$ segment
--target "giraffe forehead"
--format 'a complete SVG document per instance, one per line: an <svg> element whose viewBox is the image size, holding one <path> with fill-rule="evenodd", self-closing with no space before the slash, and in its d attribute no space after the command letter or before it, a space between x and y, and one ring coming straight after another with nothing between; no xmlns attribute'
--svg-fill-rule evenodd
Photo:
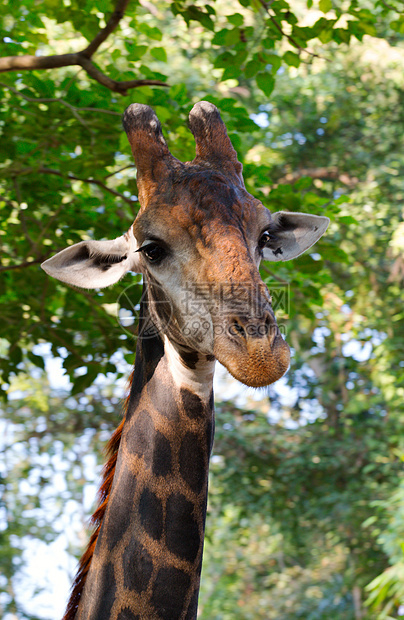
<svg viewBox="0 0 404 620"><path fill-rule="evenodd" d="M168 188L157 200L150 203L139 215L134 225L134 232L140 242L149 237L160 237L165 240L175 242L180 239L190 239L194 243L206 245L211 245L215 237L226 235L229 243L232 233L238 231L243 235L249 235L262 228L270 222L270 213L261 203L241 188L221 180L211 181L203 178L192 178L185 183Z"/></svg>

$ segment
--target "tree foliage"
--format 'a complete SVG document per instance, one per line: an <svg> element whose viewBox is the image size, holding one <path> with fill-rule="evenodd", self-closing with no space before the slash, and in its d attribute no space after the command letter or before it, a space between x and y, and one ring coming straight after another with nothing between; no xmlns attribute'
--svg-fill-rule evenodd
<svg viewBox="0 0 404 620"><path fill-rule="evenodd" d="M295 354L288 377L261 399L244 397L243 410L219 395L204 576L201 598L202 618L229 618L396 618L402 604L402 492L398 493L404 450L399 428L403 421L404 338L403 307L404 252L403 235L404 158L401 145L404 108L403 47L404 21L398 1L339 2L328 0L301 2L242 0L236 6L223 0L210 3L89 0L39 4L28 1L1 8L1 149L0 386L5 397L2 428L8 429L1 472L4 502L0 507L3 574L0 609L21 618L35 618L16 589L23 570L27 539L50 541L70 527L73 533L82 532L84 515L63 520L67 501L83 513L83 499L95 484L94 467L83 467L84 453L93 454L119 420L119 404L111 386L128 372L135 348L134 328L124 320L140 296L136 278L128 276L111 290L78 292L48 278L38 265L55 252L86 238L114 238L129 228L138 209L135 171L120 116L130 102L148 103L157 111L172 153L183 160L193 159L195 147L185 122L192 104L204 98L218 105L243 165L248 190L270 208L326 214L333 220L329 231L311 252L290 263L263 267L262 274L279 301L277 315ZM70 382L70 396L57 394L47 386L44 369L54 366L58 357ZM69 538L69 555L80 553L77 542ZM62 491L55 490L54 475L63 477Z"/></svg>

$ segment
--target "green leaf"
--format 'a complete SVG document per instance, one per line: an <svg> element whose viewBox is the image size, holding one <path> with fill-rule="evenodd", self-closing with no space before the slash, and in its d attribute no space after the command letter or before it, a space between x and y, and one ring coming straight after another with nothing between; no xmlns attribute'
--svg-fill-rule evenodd
<svg viewBox="0 0 404 620"><path fill-rule="evenodd" d="M234 56L234 61L233 59L234 64L238 67L242 64L243 64L246 59L248 55L248 52L245 50L239 50Z"/></svg>
<svg viewBox="0 0 404 620"><path fill-rule="evenodd" d="M188 101L188 97L186 85L183 83L179 84L176 84L171 87L169 91L169 93L170 97L182 105L186 104Z"/></svg>
<svg viewBox="0 0 404 620"><path fill-rule="evenodd" d="M233 28L235 29L228 30L226 31L225 44L225 45L230 46L237 44L240 40L240 29L238 28Z"/></svg>
<svg viewBox="0 0 404 620"><path fill-rule="evenodd" d="M256 79L257 86L263 91L266 96L270 96L274 88L275 84L275 80L271 74L262 72L257 74Z"/></svg>
<svg viewBox="0 0 404 620"><path fill-rule="evenodd" d="M332 35L333 40L337 42L338 43L344 43L349 44L351 36L351 34L348 30L341 28L337 28L333 30Z"/></svg>
<svg viewBox="0 0 404 620"><path fill-rule="evenodd" d="M282 61L281 57L275 54L269 53L264 53L266 54L262 54L263 58L265 59L267 63L271 65L270 69L272 73L276 73L280 67Z"/></svg>
<svg viewBox="0 0 404 620"><path fill-rule="evenodd" d="M359 22L358 26L364 33L370 36L375 37L377 36L377 31L374 25L369 23L363 22Z"/></svg>
<svg viewBox="0 0 404 620"><path fill-rule="evenodd" d="M269 36L262 38L262 44L265 49L274 49L275 47L275 41L274 37L270 36Z"/></svg>
<svg viewBox="0 0 404 620"><path fill-rule="evenodd" d="M351 199L349 196L345 195L341 195L333 200L334 205L338 205L342 204L349 203Z"/></svg>
<svg viewBox="0 0 404 620"><path fill-rule="evenodd" d="M393 20L390 24L390 27L396 32L401 33L399 34L404 34L404 17L399 17L401 18L397 20Z"/></svg>
<svg viewBox="0 0 404 620"><path fill-rule="evenodd" d="M30 351L26 353L28 358L35 366L42 368L40 369L45 369L45 365L44 360L42 357L35 354Z"/></svg>
<svg viewBox="0 0 404 620"><path fill-rule="evenodd" d="M336 262L349 263L349 257L343 249L339 247L333 246L325 246L322 250L322 255L325 260L330 260Z"/></svg>
<svg viewBox="0 0 404 620"><path fill-rule="evenodd" d="M312 186L313 182L313 178L306 176L302 176L301 178L297 180L294 184L294 188L300 191L306 189L307 189Z"/></svg>
<svg viewBox="0 0 404 620"><path fill-rule="evenodd" d="M214 62L214 67L217 68L225 68L229 66L232 66L234 61L234 55L227 51L217 56L217 57Z"/></svg>
<svg viewBox="0 0 404 620"><path fill-rule="evenodd" d="M194 5L190 5L187 10L182 13L185 19L192 20L200 22L203 26L209 30L214 31L214 22L210 16L206 11L206 13L198 7Z"/></svg>
<svg viewBox="0 0 404 620"><path fill-rule="evenodd" d="M216 32L212 39L211 44L221 46L225 45L226 41L227 34L229 31L229 29L225 28Z"/></svg>
<svg viewBox="0 0 404 620"><path fill-rule="evenodd" d="M149 26L148 24L142 23L137 26L138 30L149 38L153 40L161 41L162 39L162 32L156 27Z"/></svg>
<svg viewBox="0 0 404 620"><path fill-rule="evenodd" d="M299 67L300 63L300 57L296 54L290 51L287 51L283 56L284 61L290 66Z"/></svg>
<svg viewBox="0 0 404 620"><path fill-rule="evenodd" d="M87 374L81 375L74 379L71 393L74 395L82 392L91 385L92 385L95 379L99 373L99 368L97 364L97 367L87 367Z"/></svg>
<svg viewBox="0 0 404 620"><path fill-rule="evenodd" d="M319 40L324 44L329 43L333 38L333 31L332 27L329 27L329 28L322 30L318 35Z"/></svg>
<svg viewBox="0 0 404 620"><path fill-rule="evenodd" d="M167 55L166 50L162 47L155 47L151 49L150 50L150 54L156 59L162 62L167 62Z"/></svg>
<svg viewBox="0 0 404 620"><path fill-rule="evenodd" d="M241 26L244 22L244 20L243 16L239 13L234 13L236 14L229 15L227 16L227 20L233 25L237 27L237 26Z"/></svg>
<svg viewBox="0 0 404 620"><path fill-rule="evenodd" d="M24 154L28 153L34 149L35 148L33 143L28 141L25 141L19 138L16 144L16 148L17 154Z"/></svg>
<svg viewBox="0 0 404 620"><path fill-rule="evenodd" d="M15 366L19 364L22 360L23 359L22 350L19 346L14 345L10 347L9 353L9 357L11 361Z"/></svg>
<svg viewBox="0 0 404 620"><path fill-rule="evenodd" d="M298 267L299 271L306 273L316 273L323 268L323 261L321 260L316 261L307 253L302 256L296 259L296 264Z"/></svg>
<svg viewBox="0 0 404 620"><path fill-rule="evenodd" d="M236 66L227 66L222 75L222 81L225 81L229 79L237 79L240 75L240 71L239 67L235 65Z"/></svg>
<svg viewBox="0 0 404 620"><path fill-rule="evenodd" d="M262 64L260 61L256 60L250 60L246 65L244 72L244 73L247 78L250 78L257 74L260 69L262 69Z"/></svg>
<svg viewBox="0 0 404 620"><path fill-rule="evenodd" d="M329 12L332 8L332 0L320 0L319 5L319 9L324 13L325 13Z"/></svg>
<svg viewBox="0 0 404 620"><path fill-rule="evenodd" d="M125 42L125 46L129 53L128 59L132 61L135 61L139 59L146 53L148 49L148 45L136 45L132 43L128 42Z"/></svg>
<svg viewBox="0 0 404 620"><path fill-rule="evenodd" d="M352 224L359 224L358 220L352 216L340 216L338 219L338 221L342 223L347 225Z"/></svg>

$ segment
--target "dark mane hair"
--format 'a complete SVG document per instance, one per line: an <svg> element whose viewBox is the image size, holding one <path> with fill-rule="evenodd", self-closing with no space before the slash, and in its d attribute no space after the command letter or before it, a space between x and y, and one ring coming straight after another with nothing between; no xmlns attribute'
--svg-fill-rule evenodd
<svg viewBox="0 0 404 620"><path fill-rule="evenodd" d="M88 545L80 560L77 572L73 583L69 600L62 620L74 620L76 615L83 592L101 526L107 507L114 477L117 458L130 395L130 390L133 378L133 371L129 381L129 390L124 405L123 410L124 414L121 422L112 435L105 449L107 460L103 468L101 479L101 484L98 493L98 505L90 520L90 524L93 529Z"/></svg>

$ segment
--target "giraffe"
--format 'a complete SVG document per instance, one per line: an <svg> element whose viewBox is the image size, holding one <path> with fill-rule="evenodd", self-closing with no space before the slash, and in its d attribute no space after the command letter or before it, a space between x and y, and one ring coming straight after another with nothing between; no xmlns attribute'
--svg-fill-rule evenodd
<svg viewBox="0 0 404 620"><path fill-rule="evenodd" d="M207 102L198 102L189 113L189 125L195 139L196 155L192 162L183 163L172 156L163 137L161 126L151 107L134 103L125 110L123 122L136 163L140 210L129 231L112 241L83 241L61 251L41 265L47 274L73 286L89 289L111 286L130 271L143 274L143 287L135 365L124 418L109 443L109 459L104 470L98 505L92 519L95 529L79 566L64 620L195 620L197 612L207 502L208 470L214 432L213 378L216 359L237 379L248 386L261 387L277 381L287 370L290 359L289 348L279 331L271 305L271 297L257 270L262 259L274 261L293 259L314 244L325 231L329 222L328 217L297 213L272 213L245 190L241 166L216 106Z"/></svg>

